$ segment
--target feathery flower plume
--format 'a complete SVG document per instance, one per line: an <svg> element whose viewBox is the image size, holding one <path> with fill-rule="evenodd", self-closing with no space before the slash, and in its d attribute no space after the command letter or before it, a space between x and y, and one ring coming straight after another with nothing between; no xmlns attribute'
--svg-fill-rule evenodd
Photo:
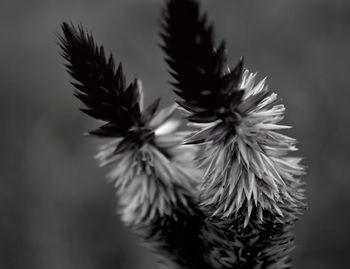
<svg viewBox="0 0 350 269"><path fill-rule="evenodd" d="M225 253L233 252L234 256L228 257L229 268L270 268L275 269L290 268L289 254L293 247L293 225L304 208L304 195L300 178L305 172L300 164L300 158L288 157L288 153L295 150L295 140L278 132L289 127L277 124L283 119L284 107L279 101L276 94L270 92L264 80L256 83L256 76L243 67L243 58L231 71L227 64L224 41L215 49L212 26L208 25L206 15L200 14L198 0L168 0L162 35L164 44L162 47L168 56L166 60L170 67L170 72L174 79L175 92L181 98L178 102L186 113L189 121L198 128L186 141L187 144L202 144L197 159L200 167L205 169L200 198L202 207L207 213L210 222L223 230L231 245Z"/></svg>
<svg viewBox="0 0 350 269"><path fill-rule="evenodd" d="M59 35L59 43L62 55L67 61L66 66L70 75L76 80L73 84L76 89L75 96L81 100L87 107L81 110L93 118L103 121L104 125L88 133L94 136L113 138L112 142L102 147L97 157L101 166L110 165L111 170L107 177L114 182L120 207L120 215L125 224L142 236L155 252L164 258L162 262L170 265L174 268L210 268L203 257L205 243L202 242L201 231L203 224L203 215L196 203L196 194L198 183L198 171L192 166L192 159L197 147L182 145L185 133L175 131L179 125L177 121L171 119L176 109L175 105L159 110L159 99L143 110L143 92L140 81L136 80L127 87L121 65L115 70L113 57L106 58L103 47L98 47L95 43L92 36L84 31L81 27L76 28L72 25L63 22L62 27L63 35Z"/></svg>

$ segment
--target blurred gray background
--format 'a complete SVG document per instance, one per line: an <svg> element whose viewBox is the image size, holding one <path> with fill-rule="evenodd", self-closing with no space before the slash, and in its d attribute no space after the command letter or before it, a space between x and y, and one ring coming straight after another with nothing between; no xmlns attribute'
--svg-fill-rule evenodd
<svg viewBox="0 0 350 269"><path fill-rule="evenodd" d="M149 269L156 269L153 257L139 245L139 240L122 226L115 213L116 203L113 187L104 178L106 170L98 168L93 158L97 148L103 141L84 138L81 134L97 124L78 111L79 103L72 95L72 88L58 53L55 34L59 30L61 21L80 22L93 33L96 40L114 53L115 59L123 61L130 81L135 75L143 80L148 102L158 95L163 96L163 105L175 99L167 82L170 78L166 71L161 50L157 47L160 15L163 0L68 1L32 0L0 1L0 213L0 269L11 269ZM266 0L262 1L210 0L202 2L216 26L217 39L227 39L231 65L235 63L240 55L244 55L247 67L263 76L268 75L270 87L282 97L287 108L285 123L294 126L290 134L299 140L300 155L305 157L304 163L308 166L307 185L309 210L298 224L294 268L303 269L350 268L350 176L349 169L350 129L349 104L350 20L350 0Z"/></svg>

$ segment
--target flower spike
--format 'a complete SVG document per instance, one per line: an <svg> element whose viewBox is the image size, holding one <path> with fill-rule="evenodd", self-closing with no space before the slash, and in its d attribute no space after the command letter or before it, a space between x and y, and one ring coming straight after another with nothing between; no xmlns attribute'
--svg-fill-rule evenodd
<svg viewBox="0 0 350 269"><path fill-rule="evenodd" d="M279 125L284 113L284 106L280 104L276 94L270 92L264 80L255 84L255 75L245 69L242 57L232 71L227 68L224 44L215 49L212 27L207 24L206 15L200 15L198 0L168 0L164 19L165 23L162 36L171 74L175 80L176 92L180 98L179 103L185 111L188 119L197 129L185 140L185 144L198 144L203 145L197 155L198 166L204 170L200 199L203 210L208 214L208 221L226 234L222 241L229 240L232 246L226 252L232 251L234 255L225 260L229 264L229 268L289 268L290 259L289 254L293 246L293 225L305 208L301 177L305 173L297 158L288 156L288 152L295 151L295 140L278 132L289 126Z"/></svg>
<svg viewBox="0 0 350 269"><path fill-rule="evenodd" d="M143 93L140 81L136 80L127 87L121 65L115 70L112 55L106 60L103 47L97 47L91 35L86 33L81 27L77 28L64 22L62 26L63 35L58 37L63 56L67 61L68 71L75 80L73 84L77 90L75 95L88 107L82 110L91 117L104 121L104 125L89 133L101 137L112 137L113 141L102 147L96 158L101 166L112 166L107 178L114 183L118 197L121 217L125 225L141 236L149 247L159 255L160 262L168 264L175 268L184 268L193 269L202 268L207 269L211 268L205 258L206 253L202 230L211 230L204 226L204 216L197 204L197 196L199 174L192 161L197 147L181 145L186 134L176 131L178 124L172 117L176 110L176 106L170 106L163 109L159 109L160 99L157 99L145 109L143 109Z"/></svg>

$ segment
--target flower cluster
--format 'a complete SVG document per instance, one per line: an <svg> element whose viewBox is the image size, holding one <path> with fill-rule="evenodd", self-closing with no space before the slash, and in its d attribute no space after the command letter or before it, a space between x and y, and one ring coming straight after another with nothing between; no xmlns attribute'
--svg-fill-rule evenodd
<svg viewBox="0 0 350 269"><path fill-rule="evenodd" d="M179 96L178 104L161 109L159 98L145 109L143 103L143 91L141 81L136 79L127 86L121 63L117 69L112 56L106 57L103 47L96 44L92 36L82 28L66 23L62 24L62 35L58 36L62 55L67 61L66 67L74 80L75 96L81 100L86 107L81 110L93 118L103 121L103 125L88 134L112 140L102 147L96 157L100 165L112 167L107 177L114 183L119 203L121 218L126 225L141 236L150 248L159 255L160 260L172 268L249 268L253 269L266 268L277 269L290 268L290 252L293 247L293 225L305 208L305 201L301 178L305 170L300 164L300 158L290 157L289 153L296 150L295 140L278 132L289 127L279 124L283 117L285 108L275 94L270 91L264 80L256 83L256 74L250 73L244 66L242 57L232 71L228 65L224 41L216 48L213 36L213 27L207 21L207 16L201 14L198 0L167 0L161 36L163 41L162 45L174 82L175 93ZM190 126L195 128L191 131L178 131L182 121L173 118L178 108L185 113Z"/></svg>

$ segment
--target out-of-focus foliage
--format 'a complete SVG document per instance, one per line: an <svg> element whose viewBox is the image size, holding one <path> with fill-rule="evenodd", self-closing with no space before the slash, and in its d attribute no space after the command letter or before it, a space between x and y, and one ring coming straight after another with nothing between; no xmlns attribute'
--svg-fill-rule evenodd
<svg viewBox="0 0 350 269"><path fill-rule="evenodd" d="M143 79L147 103L159 95L163 96L164 103L169 103L174 97L167 83L169 79L161 50L157 46L162 0L84 1L28 1L18 0L2 3L0 11L0 117L1 121L0 204L0 268L29 269L82 268L91 269L104 268L137 269L156 268L152 258L120 224L115 214L115 201L113 189L104 179L105 170L97 168L92 157L97 146L81 136L81 131L96 128L77 110L78 104L73 95L58 52L55 33L62 21L82 22L107 49L113 50L115 58L124 62L127 74L139 76ZM304 163L308 165L307 188L310 209L298 224L294 268L346 268L350 262L348 254L350 247L350 193L349 150L350 120L347 103L350 97L348 72L350 36L350 3L345 0L328 1L324 0L208 1L202 3L216 24L217 40L226 39L231 62L235 62L239 56L244 55L247 68L259 71L261 76L268 75L270 87L282 97L287 108L286 123L295 127L288 133L299 139L300 156L306 156Z"/></svg>

